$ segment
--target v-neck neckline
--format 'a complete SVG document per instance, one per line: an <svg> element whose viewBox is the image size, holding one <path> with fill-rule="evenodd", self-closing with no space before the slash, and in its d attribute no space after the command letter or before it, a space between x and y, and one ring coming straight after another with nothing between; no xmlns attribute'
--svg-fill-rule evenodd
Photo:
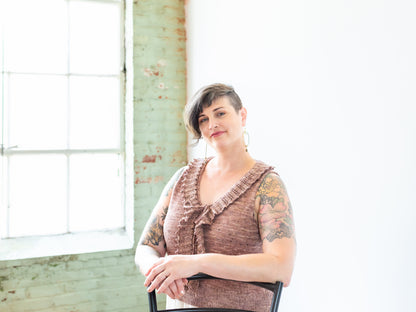
<svg viewBox="0 0 416 312"><path fill-rule="evenodd" d="M201 206L208 207L213 206L217 203L225 201L224 200L224 198L228 197L231 192L235 193L234 190L238 188L239 188L239 184L240 184L250 175L253 170L255 170L259 163L256 159L255 162L253 166L243 175L224 193L212 202L210 203L202 203L200 194L201 186L202 175L205 170L208 163L210 161L214 158L212 155L211 157L204 159L204 161L202 165L201 165L197 174L195 183L196 187L196 199L197 203Z"/></svg>

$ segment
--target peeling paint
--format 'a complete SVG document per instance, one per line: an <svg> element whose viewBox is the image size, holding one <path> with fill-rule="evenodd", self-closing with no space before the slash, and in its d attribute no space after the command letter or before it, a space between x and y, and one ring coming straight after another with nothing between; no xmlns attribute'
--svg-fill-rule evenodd
<svg viewBox="0 0 416 312"><path fill-rule="evenodd" d="M162 67L166 66L167 62L165 59L160 59L157 64L158 67Z"/></svg>
<svg viewBox="0 0 416 312"><path fill-rule="evenodd" d="M145 178L147 179L142 179L138 177L135 180L135 184L139 184L150 183L151 181L151 177Z"/></svg>
<svg viewBox="0 0 416 312"><path fill-rule="evenodd" d="M149 68L145 68L144 71L144 75L148 77L152 76L153 75L153 71Z"/></svg>
<svg viewBox="0 0 416 312"><path fill-rule="evenodd" d="M180 36L185 36L186 34L186 33L185 29L181 28L178 28L174 31ZM177 39L179 40L182 38Z"/></svg>
<svg viewBox="0 0 416 312"><path fill-rule="evenodd" d="M154 66L149 67L151 68L144 68L143 72L144 76L148 77L157 76L163 77L163 73L158 69L154 69Z"/></svg>
<svg viewBox="0 0 416 312"><path fill-rule="evenodd" d="M143 178L137 177L135 180L135 184L140 184L153 183L157 183L165 180L163 176L156 176L154 177L149 177Z"/></svg>
<svg viewBox="0 0 416 312"><path fill-rule="evenodd" d="M176 151L176 152L172 154L171 164L175 163L176 161L177 163L177 159L182 160L183 158L183 151L181 150L180 150Z"/></svg>
<svg viewBox="0 0 416 312"><path fill-rule="evenodd" d="M145 155L142 160L143 163L155 163L157 158L158 159L161 160L162 158L162 156L160 155Z"/></svg>

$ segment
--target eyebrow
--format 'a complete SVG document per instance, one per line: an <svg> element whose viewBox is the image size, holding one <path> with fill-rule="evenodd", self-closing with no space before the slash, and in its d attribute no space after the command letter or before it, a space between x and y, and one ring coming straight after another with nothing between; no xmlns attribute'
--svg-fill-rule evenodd
<svg viewBox="0 0 416 312"><path fill-rule="evenodd" d="M221 106L216 108L212 111L214 112L220 109L225 108ZM198 117L198 118L206 115L201 112Z"/></svg>

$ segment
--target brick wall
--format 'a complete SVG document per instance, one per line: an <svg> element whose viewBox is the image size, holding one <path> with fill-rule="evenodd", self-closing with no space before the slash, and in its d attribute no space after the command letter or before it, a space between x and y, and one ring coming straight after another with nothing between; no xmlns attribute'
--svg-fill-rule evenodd
<svg viewBox="0 0 416 312"><path fill-rule="evenodd" d="M186 97L186 67L184 13L184 1L162 0L138 0L132 2L133 24L133 89L134 191L134 226L136 243L143 226L164 185L175 171L186 163L186 136L181 116ZM59 311L70 312L109 311L137 312L147 311L147 295L143 286L143 280L134 264L134 249L130 250L116 251L0 262L0 312L36 311L41 312Z"/></svg>

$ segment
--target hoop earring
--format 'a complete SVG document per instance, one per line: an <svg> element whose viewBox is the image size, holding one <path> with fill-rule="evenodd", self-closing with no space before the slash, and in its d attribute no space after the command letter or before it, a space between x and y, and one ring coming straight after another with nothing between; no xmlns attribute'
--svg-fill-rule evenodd
<svg viewBox="0 0 416 312"><path fill-rule="evenodd" d="M207 158L207 143L204 139L205 143L205 154L204 157L206 161Z"/></svg>
<svg viewBox="0 0 416 312"><path fill-rule="evenodd" d="M249 133L247 132L245 128L244 127L243 136L243 140L245 148L245 151L248 152L248 148L250 141Z"/></svg>

